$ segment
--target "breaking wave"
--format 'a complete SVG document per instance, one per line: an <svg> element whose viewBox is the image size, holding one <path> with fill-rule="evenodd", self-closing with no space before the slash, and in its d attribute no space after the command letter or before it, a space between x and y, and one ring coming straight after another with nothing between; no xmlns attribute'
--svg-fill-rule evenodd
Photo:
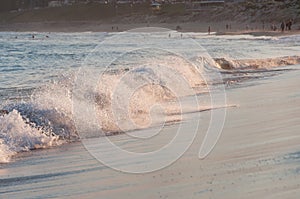
<svg viewBox="0 0 300 199"><path fill-rule="evenodd" d="M214 59L216 63L219 68L227 70L242 69L268 69L276 67L280 67L283 66L300 64L300 56L287 56L283 57L272 58L262 59L249 59L233 60L226 58L216 58Z"/></svg>
<svg viewBox="0 0 300 199"><path fill-rule="evenodd" d="M9 103L1 107L0 109L7 110L8 114L3 113L0 117L0 162L8 162L11 156L19 152L59 145L63 143L75 141L81 138L87 137L113 135L127 131L144 128L148 128L162 123L169 124L183 120L181 114L182 108L177 98L192 95L196 92L206 92L206 82L202 76L201 71L206 70L214 63L210 58L202 58L198 60L205 64L205 68L200 68L192 64L179 56L171 55L164 55L160 59L148 58L146 62L145 59L138 59L139 54L131 57L136 63L129 62L125 60L119 59L104 71L98 68L81 71L84 76L83 81L76 85L74 83L78 78L78 74L74 73L62 76L60 79L36 89L30 96L30 100L13 103ZM87 130L86 134L79 137L74 119L74 99L85 105L80 113L84 119L80 122ZM91 105L97 114L96 123L99 123L101 127L101 132L93 132L90 115L82 110ZM94 89L95 81L89 81L96 78L96 89ZM73 90L80 90L79 94ZM195 106L195 111L200 108Z"/></svg>
<svg viewBox="0 0 300 199"><path fill-rule="evenodd" d="M74 121L74 99L83 103L82 110L82 124L86 130L86 137L111 135L142 128L148 128L162 123L167 124L178 122L182 120L182 113L209 110L213 107L194 105L193 109L189 108L185 110L177 99L190 95L208 92L207 85L215 83L214 73L220 69L224 70L269 68L300 63L300 57L297 56L255 60L232 60L221 58L212 59L208 57L197 57L195 62L201 62L203 67L196 66L179 56L165 53L163 57L145 59L138 53L132 51L131 59L136 63L120 59L111 64L111 67L104 70L92 69L81 71L83 78L79 81L76 73L63 76L58 80L35 90L28 101L3 105L1 109L7 110L9 114L3 113L0 117L0 163L9 162L11 157L19 152L60 145L64 143L75 141L81 138L76 131L77 127ZM97 116L96 120L101 125L101 132L92 132L93 125L89 123L91 119L89 114L84 111L85 107L92 104ZM97 80L96 88L93 80Z"/></svg>
<svg viewBox="0 0 300 199"><path fill-rule="evenodd" d="M62 144L64 142L59 140L59 136L55 135L50 131L45 130L36 126L36 124L31 122L26 118L23 117L17 110L13 110L6 115L0 116L0 163L8 162L10 161L10 157L14 155L19 152L48 147Z"/></svg>

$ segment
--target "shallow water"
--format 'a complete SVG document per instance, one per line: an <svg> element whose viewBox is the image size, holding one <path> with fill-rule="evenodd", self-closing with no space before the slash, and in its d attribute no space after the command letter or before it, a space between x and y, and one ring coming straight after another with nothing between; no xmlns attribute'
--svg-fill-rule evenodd
<svg viewBox="0 0 300 199"><path fill-rule="evenodd" d="M16 89L35 88L46 82L51 80L63 73L86 64L85 60L86 56L91 56L91 52L106 38L112 37L114 33L26 33L2 32L0 34L1 72L1 89ZM299 36L292 36L276 38L277 37L257 37L244 35L240 36L205 36L201 34L193 33L185 33L183 39L193 38L201 46L213 57L227 57L233 59L243 59L250 58L255 59L295 55L299 55ZM115 54L122 53L125 49L113 46L111 46ZM168 40L168 33L162 33L156 37L161 38L161 41ZM173 33L170 39L176 41L180 39L180 34ZM147 39L146 33L142 38L134 38L137 43L143 42L144 37ZM35 34L35 39L31 39L32 34ZM183 51L186 50L183 45Z"/></svg>

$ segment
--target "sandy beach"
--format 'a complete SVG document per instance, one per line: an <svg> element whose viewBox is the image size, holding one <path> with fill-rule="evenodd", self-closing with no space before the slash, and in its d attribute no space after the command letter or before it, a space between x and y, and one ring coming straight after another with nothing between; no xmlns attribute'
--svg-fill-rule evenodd
<svg viewBox="0 0 300 199"><path fill-rule="evenodd" d="M300 83L299 79L300 73L300 2L295 0L287 2L263 1L257 4L254 0L195 10L185 3L164 4L161 10L153 10L148 3L132 4L105 4L97 2L77 3L56 7L26 7L0 12L0 199L49 198L158 199L162 198L177 199L188 198L203 199L298 199L300 194ZM293 20L292 30L277 30L283 20ZM270 29L275 25L276 31Z"/></svg>

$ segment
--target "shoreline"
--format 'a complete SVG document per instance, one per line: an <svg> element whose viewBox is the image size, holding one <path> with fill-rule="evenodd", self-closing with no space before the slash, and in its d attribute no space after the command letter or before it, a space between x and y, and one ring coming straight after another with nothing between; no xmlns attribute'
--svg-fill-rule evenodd
<svg viewBox="0 0 300 199"><path fill-rule="evenodd" d="M208 27L211 27L211 32L215 32L215 35L242 35L265 36L275 36L296 35L300 34L300 30L295 30L280 32L282 31L275 31L259 29L245 30L244 24L235 22L232 23L232 29L226 30L225 26L229 23L225 21L221 22L195 22L173 23L134 23L130 24L110 23L104 23L96 21L69 21L71 22L63 21L49 21L47 22L41 22L19 23L14 23L10 24L4 23L0 23L0 32L63 32L67 33L78 32L121 32L126 31L137 28L150 27L157 27L166 28L172 30L176 30L177 27L180 27L179 32L200 32L204 33L208 31ZM255 23L251 26L258 27Z"/></svg>
<svg viewBox="0 0 300 199"><path fill-rule="evenodd" d="M280 32L282 31L268 31L260 30L262 31L256 30L258 31L245 31L227 32L218 32L217 35L250 35L259 37L260 36L273 36L271 37L278 36L287 36L296 35L300 35L300 30L295 30Z"/></svg>

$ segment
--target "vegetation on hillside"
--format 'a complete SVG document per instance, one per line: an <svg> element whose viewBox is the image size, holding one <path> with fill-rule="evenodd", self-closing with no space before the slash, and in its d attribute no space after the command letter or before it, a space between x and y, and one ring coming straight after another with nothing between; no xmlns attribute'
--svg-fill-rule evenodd
<svg viewBox="0 0 300 199"><path fill-rule="evenodd" d="M160 11L156 11L152 10L149 3L133 4L116 4L98 4L100 3L76 4L67 6L51 8L44 8L29 10L25 10L9 12L0 12L0 22L14 23L15 22L30 22L53 21L95 21L127 23L145 23L150 22L163 23L182 22L205 21L228 21L251 22L276 22L284 20L292 19L300 22L300 0L268 1L270 0L249 0L245 2L235 3L227 3L223 6L219 7L206 8L198 11L187 10L184 4L163 4Z"/></svg>
<svg viewBox="0 0 300 199"><path fill-rule="evenodd" d="M245 2L239 3L226 4L225 9L216 9L215 11L217 14L212 18L216 20L221 18L231 20L233 19L238 21L247 22L263 22L261 21L269 22L286 20L291 19L296 20L294 21L300 20L300 0L290 0L280 1L258 0L249 0Z"/></svg>

